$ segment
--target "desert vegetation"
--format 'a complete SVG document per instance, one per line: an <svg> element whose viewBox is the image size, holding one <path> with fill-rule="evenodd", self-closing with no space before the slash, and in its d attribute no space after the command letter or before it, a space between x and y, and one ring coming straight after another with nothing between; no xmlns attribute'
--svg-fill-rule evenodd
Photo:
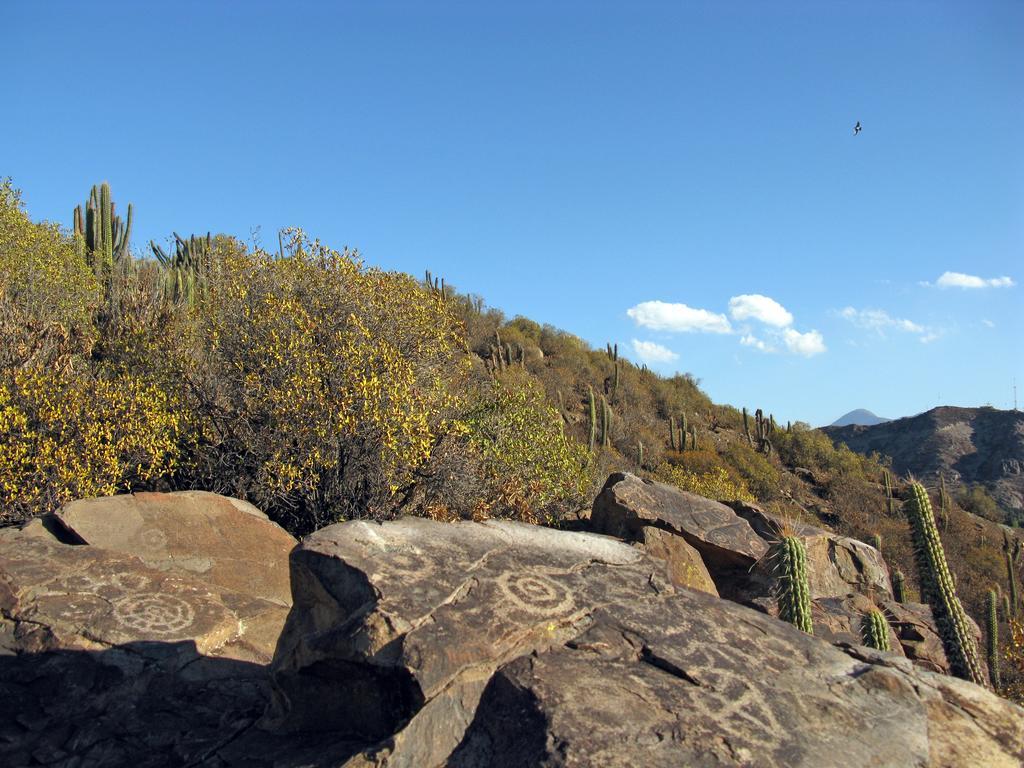
<svg viewBox="0 0 1024 768"><path fill-rule="evenodd" d="M69 207L70 227L30 220L11 181L0 185L0 520L13 524L49 511L74 498L141 490L206 489L248 499L299 536L337 520L410 514L442 519L505 517L556 526L586 508L611 470L633 471L708 497L759 503L776 515L824 526L865 541L877 536L890 567L901 572L908 600L923 594L901 496L925 501L905 480L890 476L883 458L856 454L804 423L778 424L769 412L712 403L692 375L661 376L620 356L615 344L597 350L570 333L520 317L511 318L429 273L422 279L365 266L357 251L334 249L298 229L284 230L273 252L221 234L175 235L175 250L130 248L132 206L122 221L108 185L94 187L85 206ZM1003 677L1008 689L1020 689L1020 633L1015 575L1020 566L985 492L970 488L954 496L937 487L934 522L944 542L949 574L968 613L984 626L993 587L1006 594L996 624L1009 649Z"/></svg>

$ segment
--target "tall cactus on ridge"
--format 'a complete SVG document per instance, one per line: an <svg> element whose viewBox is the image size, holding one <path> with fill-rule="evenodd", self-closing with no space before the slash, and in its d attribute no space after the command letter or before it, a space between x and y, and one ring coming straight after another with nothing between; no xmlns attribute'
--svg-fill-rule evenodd
<svg viewBox="0 0 1024 768"><path fill-rule="evenodd" d="M1008 583L1008 596L1010 608L1007 618L1017 615L1019 601L1017 580L1016 575L1016 566L1020 557L1021 547L1019 539L1015 539L1014 545L1011 545L1009 536L1004 532L1004 546L1003 544Z"/></svg>
<svg viewBox="0 0 1024 768"><path fill-rule="evenodd" d="M593 388L588 386L588 401L589 407L588 411L589 421L589 427L588 448L591 453L593 453L595 446L597 422L596 413L596 403Z"/></svg>
<svg viewBox="0 0 1024 768"><path fill-rule="evenodd" d="M954 582L949 570L928 494L921 484L912 481L909 496L902 507L909 521L923 599L929 603L954 675L983 686L988 684L982 672L977 648L961 603L955 592Z"/></svg>
<svg viewBox="0 0 1024 768"><path fill-rule="evenodd" d="M986 613L987 635L987 661L990 679L993 689L998 691L1001 686L999 664L999 653L998 630L997 594L995 589L990 589L987 595L987 609Z"/></svg>
<svg viewBox="0 0 1024 768"><path fill-rule="evenodd" d="M871 648L882 651L890 651L889 630L888 621L880 610L873 608L862 616L861 625L861 633L865 645Z"/></svg>
<svg viewBox="0 0 1024 768"><path fill-rule="evenodd" d="M887 511L889 516L891 517L895 516L893 491L890 474L887 470L883 470L883 475L885 491L887 503Z"/></svg>
<svg viewBox="0 0 1024 768"><path fill-rule="evenodd" d="M76 238L80 236L85 256L97 275L110 274L114 265L121 262L129 253L129 247L133 217L133 205L129 202L126 222L117 216L109 184L103 181L99 186L93 186L85 206L76 206L73 213L73 228Z"/></svg>
<svg viewBox="0 0 1024 768"><path fill-rule="evenodd" d="M776 594L779 606L779 618L795 626L808 634L813 634L810 594L806 558L806 549L802 539L795 535L783 535L772 547L768 557L776 561Z"/></svg>

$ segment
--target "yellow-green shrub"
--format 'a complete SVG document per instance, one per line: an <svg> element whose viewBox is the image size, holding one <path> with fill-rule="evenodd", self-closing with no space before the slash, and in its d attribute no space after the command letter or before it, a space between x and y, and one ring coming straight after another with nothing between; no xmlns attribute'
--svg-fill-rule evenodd
<svg viewBox="0 0 1024 768"><path fill-rule="evenodd" d="M89 352L94 340L92 313L99 301L99 291L94 275L76 251L72 240L62 234L55 225L32 222L22 208L19 196L8 181L0 181L0 370L21 367L32 364L68 367L74 356Z"/></svg>
<svg viewBox="0 0 1024 768"><path fill-rule="evenodd" d="M661 463L654 472L655 478L689 492L708 498L719 500L741 500L751 502L756 501L743 482L732 479L724 467L715 467L699 474L679 466L674 466L668 463Z"/></svg>
<svg viewBox="0 0 1024 768"><path fill-rule="evenodd" d="M5 373L0 381L0 502L4 522L52 511L71 499L105 495L128 491L174 472L178 461L181 421L176 405L160 389L132 374L94 377L32 367Z"/></svg>
<svg viewBox="0 0 1024 768"><path fill-rule="evenodd" d="M469 432L469 442L482 458L483 468L491 490L485 502L490 514L512 516L529 521L555 520L566 507L582 504L589 481L587 450L584 446L565 436L559 412L547 402L542 388L528 373L518 368L511 368L492 381L485 383L466 422Z"/></svg>
<svg viewBox="0 0 1024 768"><path fill-rule="evenodd" d="M200 344L205 350L199 370L201 402L196 406L204 421L206 439L198 457L200 484L244 496L285 518L295 530L306 530L342 517L389 515L407 492L439 439L460 426L454 418L459 396L458 382L468 361L463 352L457 322L438 295L425 290L406 275L364 269L356 254L331 250L295 231L286 258L274 258L262 252L229 255L198 310Z"/></svg>

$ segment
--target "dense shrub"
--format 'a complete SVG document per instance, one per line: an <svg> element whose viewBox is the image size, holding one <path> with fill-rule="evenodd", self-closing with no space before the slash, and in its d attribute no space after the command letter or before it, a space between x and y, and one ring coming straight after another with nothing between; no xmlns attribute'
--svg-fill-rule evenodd
<svg viewBox="0 0 1024 768"><path fill-rule="evenodd" d="M455 427L461 339L455 319L437 295L426 291L406 275L364 269L355 253L332 250L293 231L289 255L276 259L263 252L228 256L197 312L199 346L204 351L197 370L198 413L204 424L204 438L194 473L202 485L245 497L287 519L294 529L307 530L342 517L390 515L414 483L416 471L426 463L437 440Z"/></svg>
<svg viewBox="0 0 1024 768"><path fill-rule="evenodd" d="M484 384L475 399L475 407L466 421L471 447L480 455L490 490L484 502L492 514L511 515L522 519L555 521L565 509L585 503L584 496L590 483L586 447L565 437L559 412L548 403L540 386L523 369L513 368Z"/></svg>
<svg viewBox="0 0 1024 768"><path fill-rule="evenodd" d="M92 272L76 251L73 241L53 225L32 222L22 208L19 196L8 181L0 181L0 370L36 365L63 368L91 350L95 337L91 316L100 299L99 287Z"/></svg>
<svg viewBox="0 0 1024 768"><path fill-rule="evenodd" d="M970 487L962 487L956 495L956 500L961 508L978 516L996 522L1003 522L1006 516L1000 508L995 500L982 485L974 485Z"/></svg>
<svg viewBox="0 0 1024 768"><path fill-rule="evenodd" d="M50 511L72 499L113 494L149 484L176 471L182 436L182 422L177 405L163 391L133 374L121 373L111 376L85 376L53 369L24 368L3 373L0 389L0 521L7 522Z"/></svg>
<svg viewBox="0 0 1024 768"><path fill-rule="evenodd" d="M698 473L663 462L654 472L655 479L677 486L683 490L713 499L725 501L740 500L751 502L755 501L754 497L742 482L731 478L724 467L716 467L702 473Z"/></svg>

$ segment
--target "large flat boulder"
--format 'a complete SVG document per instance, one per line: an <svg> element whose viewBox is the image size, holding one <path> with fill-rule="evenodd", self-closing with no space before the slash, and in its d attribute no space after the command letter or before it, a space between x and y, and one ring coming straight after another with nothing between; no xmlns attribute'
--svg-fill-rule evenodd
<svg viewBox="0 0 1024 768"><path fill-rule="evenodd" d="M447 765L451 768L551 766L642 766L654 768L701 766L844 768L851 766L1019 766L1024 758L1024 711L973 684L923 671L904 659L860 649L850 654L735 604L688 593L671 600L638 602L626 609L617 606L595 610L590 627L567 644L503 664L485 689L467 733Z"/></svg>
<svg viewBox="0 0 1024 768"><path fill-rule="evenodd" d="M140 493L72 501L56 513L56 520L71 534L84 543L107 550L136 556L147 565L158 570L192 573L207 583L284 606L291 605L288 554L297 541L253 505L240 500L202 491L185 491L170 493Z"/></svg>
<svg viewBox="0 0 1024 768"><path fill-rule="evenodd" d="M1024 711L975 685L934 675L897 656L835 646L746 607L670 583L661 564L630 546L601 536L533 528L516 524L403 520L380 524L353 521L324 529L305 540L292 554L295 603L273 663L274 700L262 727L296 735L332 730L341 739L374 741L349 766L679 766L1019 765L1024 756Z"/></svg>

